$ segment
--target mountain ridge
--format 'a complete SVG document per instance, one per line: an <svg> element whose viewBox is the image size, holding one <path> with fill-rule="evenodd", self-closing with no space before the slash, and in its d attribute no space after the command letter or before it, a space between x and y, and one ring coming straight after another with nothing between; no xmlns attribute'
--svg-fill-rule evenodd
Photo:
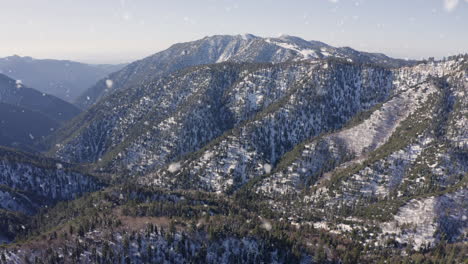
<svg viewBox="0 0 468 264"><path fill-rule="evenodd" d="M64 123L80 113L80 109L69 103L58 98L27 87L20 81L12 79L0 73L0 107L2 110L0 113L0 144L8 146L15 146L24 149L35 150L34 143L45 138L58 128Z"/></svg>
<svg viewBox="0 0 468 264"><path fill-rule="evenodd" d="M278 38L264 38L249 34L242 35L218 35L208 36L198 40L174 44L167 49L149 56L141 60L132 63L122 70L112 74L106 79L100 81L81 96L75 103L82 108L86 108L93 104L103 96L123 87L135 85L140 81L147 81L153 78L176 71L185 67L226 61L241 62L278 62L290 60L313 59L328 57L334 57L348 59L360 62L382 63L393 67L403 65L413 64L414 62L378 56L368 53L340 48L335 48L321 42L316 41L310 42L298 37L286 36ZM109 88L106 84L107 79L113 80L113 84Z"/></svg>
<svg viewBox="0 0 468 264"><path fill-rule="evenodd" d="M104 64L89 64L68 60L46 59L38 59L27 56L22 57L17 55L0 58L0 73L4 74L13 79L21 80L24 85L32 87L44 93L50 94L71 103L86 89L92 85L100 79L113 72L121 69L125 64L114 65Z"/></svg>
<svg viewBox="0 0 468 264"><path fill-rule="evenodd" d="M457 55L438 61L391 61L379 54L369 54L287 36L265 39L250 35L208 37L192 42L175 44L167 50L134 63L100 82L107 92L47 139L49 168L53 172L66 178L44 177L55 187L48 192L37 183L33 189L15 190L25 173L24 162L5 159L3 172L13 171L13 180L0 187L0 214L8 231L0 236L23 243L0 248L0 261L18 263L42 259L46 262L109 263L129 262L208 263L384 263L424 262L443 263L462 263L467 252L468 220L466 212L468 198L468 55ZM72 191L65 192L64 201L49 208L36 211L37 205L27 202L33 190L41 197L53 197L53 191L67 190L68 184ZM68 167L79 174L70 178ZM41 158L31 154L31 159L40 162Z"/></svg>

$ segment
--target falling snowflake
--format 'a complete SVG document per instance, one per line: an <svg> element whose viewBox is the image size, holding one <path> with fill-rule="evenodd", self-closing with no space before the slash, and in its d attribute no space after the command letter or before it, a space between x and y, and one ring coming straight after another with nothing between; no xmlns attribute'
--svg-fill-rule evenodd
<svg viewBox="0 0 468 264"><path fill-rule="evenodd" d="M105 81L107 88L111 89L109 88L112 88L113 84L113 80L109 79L108 79Z"/></svg>
<svg viewBox="0 0 468 264"><path fill-rule="evenodd" d="M444 0L444 7L446 11L451 12L458 4L458 0Z"/></svg>
<svg viewBox="0 0 468 264"><path fill-rule="evenodd" d="M266 164L263 165L263 168L266 174L269 174L271 171L272 167L271 165L266 163Z"/></svg>
<svg viewBox="0 0 468 264"><path fill-rule="evenodd" d="M20 80L16 80L16 88L18 88L18 89L22 87L22 81Z"/></svg>
<svg viewBox="0 0 468 264"><path fill-rule="evenodd" d="M122 18L126 21L127 21L131 20L132 16L130 13L126 12L122 15Z"/></svg>

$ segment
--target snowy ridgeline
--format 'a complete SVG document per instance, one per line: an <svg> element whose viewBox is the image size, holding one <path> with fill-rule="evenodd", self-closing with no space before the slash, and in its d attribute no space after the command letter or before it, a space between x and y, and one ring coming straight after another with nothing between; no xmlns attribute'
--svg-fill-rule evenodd
<svg viewBox="0 0 468 264"><path fill-rule="evenodd" d="M259 111L253 118L237 127L228 134L222 137L215 143L204 149L204 153L200 153L190 159L181 161L181 167L179 171L161 170L153 174L154 178L153 184L167 186L172 184L169 180L174 178L170 174L176 177L188 177L194 180L197 188L220 192L240 186L251 178L266 173L265 165L269 166L273 164L295 145L315 135L341 126L354 115L359 112L385 99L391 87L391 71L381 70L337 63L327 67L318 67L289 89L288 93L283 97ZM261 102L263 96L255 95L256 100ZM244 104L250 105L251 100L246 100L247 96ZM337 75L343 75L343 78L336 78ZM281 85L274 89L283 89Z"/></svg>
<svg viewBox="0 0 468 264"><path fill-rule="evenodd" d="M271 166L296 145L318 134L340 127L359 111L369 109L376 104L389 100L359 126L341 132L327 141L333 148L341 150L344 144L347 150L332 159L320 155L322 160L307 158L324 164L311 165L315 171L323 171L324 165L329 169L353 157L358 157L384 144L401 121L434 92L434 88L427 84L414 85L428 80L430 76L438 77L459 71L460 65L452 61L442 63L422 65L390 71L336 63L295 63L274 65L244 66L225 64L194 68L118 93L99 104L99 110L106 118L91 119L90 125L82 128L78 134L65 144L58 146L57 155L66 160L78 162L97 162L103 169L128 173L150 174L141 181L167 187L181 184L213 191L223 191L238 187L254 176L265 174L265 165ZM286 186L310 184L315 178L305 164L287 174L290 179L279 176ZM217 137L217 142L195 157L181 161L180 156L197 151ZM190 171L204 172L202 178L192 177ZM177 177L188 177L194 182L179 181Z"/></svg>
<svg viewBox="0 0 468 264"><path fill-rule="evenodd" d="M268 176L256 186L256 192L281 200L284 194L299 193L303 188L326 182L335 168L345 169L349 166L366 164L331 186L325 185L317 193L297 196L307 207L343 211L415 196L456 185L466 170L466 162L456 153L466 150L467 76L463 61L451 60L444 62L430 63L391 70L378 67L332 61L316 62L291 62L274 65L266 64L221 64L195 67L115 93L97 104L90 115L84 118L88 122L56 149L56 155L67 160L79 162L98 162L98 167L111 171L138 174L140 183L163 187L205 190L222 193L237 189L256 176ZM360 111L374 110L362 115L366 118L343 128L346 123ZM385 212L375 212L375 218L399 209L380 208ZM281 201L274 205L285 213L295 208L281 207ZM367 163L376 152L382 155L379 160ZM425 128L410 135L405 135L413 127ZM428 171L430 175L421 175L421 170ZM288 46L289 50L300 49L296 46ZM282 164L281 171L276 168L277 164ZM311 140L321 134L325 134L318 139ZM91 115L99 112L98 118ZM406 127L399 131L404 122Z"/></svg>
<svg viewBox="0 0 468 264"><path fill-rule="evenodd" d="M207 76L201 72L191 72L186 69L192 66L223 62L250 63L281 63L295 61L305 61L316 64L321 59L329 57L357 63L374 63L392 66L408 65L412 63L393 59L382 55L359 52L348 48L335 48L317 41L306 41L297 37L287 36L276 38L262 38L251 35L239 35L237 36L212 36L197 41L177 44L166 50L131 64L101 81L78 103L85 108L93 104L100 98L106 95L105 99L96 104L101 107L94 109L105 115L104 105L111 106L117 118L107 117L108 123L88 122L91 118L86 118L80 134L73 138L64 146L59 146L56 155L65 160L76 162L94 162L102 158L106 160L115 158L105 156L111 149L118 148L117 144L126 139L125 128L133 127L140 118L145 119L138 127L143 126L144 122L150 127L157 126L162 120L148 120L141 114L144 108L162 118L172 118L173 111L184 103L185 95L192 97L206 82L215 82L222 85L230 81L212 77L222 78L223 76ZM251 80L237 80L241 86L251 86L246 95L239 89L231 89L230 95L240 100L246 100L257 112L269 103L282 97L262 89L269 86L269 82L279 82L276 80L287 80L282 86L293 88L292 80L297 82L308 76L300 76L290 70L275 76L275 72L267 69L251 75L265 75L263 79L255 78ZM170 150L179 146L164 146L162 153L156 153L152 150L142 157L133 149L145 144L146 139L140 138L136 146L131 147L130 153L118 152L130 160L128 165L134 170L144 171L146 166L157 166L186 152L191 152L191 149L183 148L181 153L174 153ZM206 137L203 131L196 135L191 135L194 141L189 144L194 145L193 149L224 132L215 130L212 136ZM239 116L245 120L250 117L248 112L230 108L231 113L214 121L229 123L231 115L238 120ZM214 101L221 99L231 101L226 94L218 94ZM158 78L173 74L177 76L166 82ZM177 88L179 81L186 85L188 92ZM231 75L232 69L224 67L222 75ZM124 91L124 87L137 87L135 93ZM82 138L83 134L99 135L94 139ZM107 137L104 131L113 130ZM178 93L170 93L173 88ZM129 98L137 98L133 103ZM324 70L330 65L324 64ZM206 105L208 100L201 100ZM179 124L184 121L176 120ZM164 100L157 100L161 96ZM217 109L215 103L212 108ZM141 163L137 159L144 159ZM126 164L119 164L124 168ZM150 108L155 105L160 107ZM155 89L156 94L152 94Z"/></svg>
<svg viewBox="0 0 468 264"><path fill-rule="evenodd" d="M58 145L57 155L66 160L80 162L107 161L103 166L108 169L128 170L128 173L143 173L159 168L186 153L196 151L231 128L257 116L265 120L270 117L261 115L262 112L283 112L281 120L273 121L284 128L271 138L276 141L278 137L292 129L291 135L285 135L289 145L294 144L321 126L330 127L338 126L360 109L384 98L389 86L388 71L368 69L356 66L337 63L332 67L325 69L306 63L295 63L275 65L223 65L205 66L186 71L135 89L127 89L103 101L97 109L105 118L94 119L90 116L91 121L64 145ZM319 116L326 111L327 107L336 108L337 113L325 119ZM281 146L271 158L273 162L284 152ZM333 80L334 74L349 74L342 80ZM298 121L292 124L284 119L298 115ZM338 101L350 99L352 105L341 105ZM340 81L346 81L346 87L338 88ZM322 105L311 104L307 101L316 101ZM299 128L303 124L308 126L303 129ZM370 71L361 76L361 72ZM361 86L365 94L361 95ZM312 116L315 120L310 125ZM137 98L131 101L128 98Z"/></svg>
<svg viewBox="0 0 468 264"><path fill-rule="evenodd" d="M313 65L299 65L284 67L267 67L252 71L240 71L225 82L213 75L208 76L212 82L198 83L190 80L189 88L195 85L190 91L190 109L183 107L178 109L159 123L149 127L148 132L133 140L130 148L124 154L122 160L128 169L139 171L145 171L160 167L183 154L197 150L211 140L219 136L228 129L252 117L258 112L266 108L274 102L285 96L297 81L308 75L314 69ZM225 84L221 86L215 84L221 82ZM182 102L187 100L178 96ZM160 140L154 137L159 134Z"/></svg>
<svg viewBox="0 0 468 264"><path fill-rule="evenodd" d="M199 65L228 62L237 62L278 63L290 61L316 61L326 58L338 58L348 62L363 63L373 63L395 67L406 65L410 65L414 62L390 58L384 55L357 51L350 48L336 48L318 41L307 41L298 37L284 35L277 38L263 38L249 34L232 36L226 35L217 35L190 42L176 44L165 50L128 65L121 70L112 74L108 78L113 80L113 86L109 87L104 79L86 91L84 95L76 102L83 110L96 103L100 99L124 88L129 87L167 75L188 67Z"/></svg>
<svg viewBox="0 0 468 264"><path fill-rule="evenodd" d="M353 127L332 134L305 144L297 157L282 171L278 171L266 179L258 188L264 194L272 192L279 193L298 191L299 187L312 183L324 172L329 171L347 161L352 160L342 166L349 166L354 162L359 162L366 158L365 154L374 150L386 143L400 123L417 109L425 106L428 99L432 95L439 93L433 83L424 83L431 74L435 76L456 72L459 67L451 61L431 67L426 66L421 71L420 66L396 71L394 94L391 98L376 110L365 120ZM459 124L464 122L457 120L458 130L466 133L466 129L461 129ZM418 83L422 84L408 87L408 83L412 85ZM406 82L399 81L402 79L407 80ZM464 92L458 92L458 96ZM464 101L463 97L457 97Z"/></svg>
<svg viewBox="0 0 468 264"><path fill-rule="evenodd" d="M301 187L309 185L315 182L321 176L320 174L333 169L342 163L349 161L346 166L350 165L354 162L358 162L365 158L365 154L374 150L386 143L402 120L404 120L418 108L425 104L429 96L438 90L431 84L423 84L414 89L410 89L396 94L371 114L369 117L359 124L305 144L301 153L295 158L293 162L282 171L276 172L259 185L258 190L264 194L271 193L278 193L282 194L294 191L299 191Z"/></svg>
<svg viewBox="0 0 468 264"><path fill-rule="evenodd" d="M341 214L352 208L369 206L379 201L397 200L458 185L468 169L465 159L459 153L467 150L466 137L468 130L460 124L466 124L466 111L467 101L464 95L467 91L467 71L460 71L460 63L450 61L430 66L420 66L396 71L395 88L392 97L372 112L368 118L353 126L306 143L287 159L289 164L280 163L282 167L256 185L256 191L270 198L271 208L300 219L300 214L291 212L290 204L297 202L304 204L311 209L328 215ZM432 203L419 215L421 223L410 217L403 223L400 218L383 226L382 237L372 233L363 234L373 243L385 243L390 237L403 244L410 243L418 250L421 245L436 244L444 233L445 238L454 241L461 239L467 235L466 186L461 185L443 196L436 195L428 198L421 203ZM332 188L322 187L313 193L303 196L301 192L305 186L313 185L317 180L318 188L333 175L332 170L337 167L342 170L355 164L361 164L375 156L373 152L389 142L390 138L405 120L407 128L427 124L428 128L413 135L412 143L392 151L387 155L334 184ZM331 224L326 219L321 227L340 233L353 231L351 229L364 230L369 222L364 218L342 218L348 222L354 222L353 228L346 224L344 229L331 217ZM395 136L385 149L391 150L405 133L406 129ZM384 202L382 210L373 212L374 217L382 217L396 208L384 208ZM446 85L431 81L430 76L440 77L449 74ZM280 201L287 193L298 193L298 201ZM405 210L422 200L418 198L402 208L398 214L405 215ZM447 132L441 141L440 131L433 131L442 125L446 126ZM400 230L398 222L402 222L403 226L414 228L412 232ZM444 206L451 207L448 211L441 210ZM394 228L393 232L389 232L390 226ZM421 174L422 167L426 174Z"/></svg>

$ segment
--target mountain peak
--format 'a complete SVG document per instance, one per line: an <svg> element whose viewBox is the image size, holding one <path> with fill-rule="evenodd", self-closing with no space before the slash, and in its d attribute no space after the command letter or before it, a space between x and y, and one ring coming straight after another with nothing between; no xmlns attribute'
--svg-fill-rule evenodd
<svg viewBox="0 0 468 264"><path fill-rule="evenodd" d="M258 36L248 33L245 33L238 35L245 40L250 40L254 39L259 38Z"/></svg>
<svg viewBox="0 0 468 264"><path fill-rule="evenodd" d="M112 93L122 88L158 78L168 73L174 72L184 68L204 64L220 63L228 61L240 63L244 62L277 63L288 61L300 61L305 60L310 61L319 60L329 57L339 58L355 62L365 62L382 63L394 67L405 65L404 61L396 59L382 61L382 57L362 52L353 52L333 47L319 41L308 41L296 36L284 35L277 38L271 37L261 37L248 33L235 35L217 35L207 36L201 39L189 42L175 44L166 50L154 54L140 61L135 62L127 66L120 72L116 72L113 79L121 79L121 81L115 81L111 91L104 85L106 80L102 80L88 90L78 99L77 104L83 108L87 108L108 93ZM135 66L140 70L135 72ZM256 45L251 45L253 41Z"/></svg>

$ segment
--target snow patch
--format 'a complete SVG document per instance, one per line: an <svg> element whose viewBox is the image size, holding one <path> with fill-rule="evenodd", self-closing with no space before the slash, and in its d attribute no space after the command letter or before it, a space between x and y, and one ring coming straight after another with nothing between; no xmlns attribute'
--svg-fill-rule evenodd
<svg viewBox="0 0 468 264"><path fill-rule="evenodd" d="M168 171L172 173L176 172L177 171L181 168L181 166L179 162L175 162L177 163L171 163L168 168Z"/></svg>
<svg viewBox="0 0 468 264"><path fill-rule="evenodd" d="M203 160L209 160L213 157L214 153L210 151L206 151L208 152L205 152L203 156Z"/></svg>
<svg viewBox="0 0 468 264"><path fill-rule="evenodd" d="M270 231L272 228L272 226L270 222L265 219L261 219L262 221L261 228L266 229L264 230Z"/></svg>

